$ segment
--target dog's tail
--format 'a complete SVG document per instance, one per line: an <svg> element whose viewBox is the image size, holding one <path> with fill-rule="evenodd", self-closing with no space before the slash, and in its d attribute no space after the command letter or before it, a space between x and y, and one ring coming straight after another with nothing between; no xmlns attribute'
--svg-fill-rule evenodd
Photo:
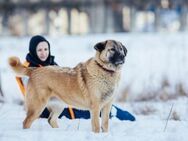
<svg viewBox="0 0 188 141"><path fill-rule="evenodd" d="M22 76L30 76L31 73L33 69L28 67L26 67L21 63L19 58L14 56L12 58L11 56L8 60L8 62L10 66L17 75Z"/></svg>

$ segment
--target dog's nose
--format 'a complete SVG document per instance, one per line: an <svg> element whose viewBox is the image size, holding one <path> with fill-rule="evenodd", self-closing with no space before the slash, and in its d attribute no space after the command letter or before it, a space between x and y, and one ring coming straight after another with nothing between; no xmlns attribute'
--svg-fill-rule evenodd
<svg viewBox="0 0 188 141"><path fill-rule="evenodd" d="M124 60L125 56L126 55L120 54L120 59Z"/></svg>

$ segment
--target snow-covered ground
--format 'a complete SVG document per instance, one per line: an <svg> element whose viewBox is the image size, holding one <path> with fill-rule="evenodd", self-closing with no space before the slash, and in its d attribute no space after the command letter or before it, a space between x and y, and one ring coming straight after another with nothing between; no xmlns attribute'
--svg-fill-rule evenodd
<svg viewBox="0 0 188 141"><path fill-rule="evenodd" d="M0 140L3 141L39 141L43 140L48 141L54 140L55 141L60 141L64 140L69 141L73 141L77 140L84 141L118 141L122 140L135 141L147 141L145 140L154 141L187 141L188 123L186 115L185 119L178 120L174 120L170 119L167 126L164 132L167 117L171 107L171 104L162 104L156 103L156 107L160 107L160 111L147 116L141 115L136 115L136 122L125 121L121 121L113 117L110 121L110 129L108 133L102 133L96 134L91 132L91 125L90 120L77 119L73 121L65 118L59 119L58 122L61 128L56 129L52 129L49 125L46 119L39 119L35 121L30 129L22 130L22 122L25 116L25 113L22 106L7 104L1 105L0 112ZM183 107L188 104L187 102L181 101L180 107L179 111ZM151 106L155 107L155 103L148 104ZM144 103L140 105L145 105ZM176 104L173 106L177 106Z"/></svg>
<svg viewBox="0 0 188 141"><path fill-rule="evenodd" d="M56 56L56 61L59 65L73 67L78 63L86 60L95 54L93 47L97 42L109 39L115 39L120 41L128 48L128 54L125 65L122 71L122 78L119 87L119 97L124 94L123 92L127 90L127 102L123 99L122 103L116 102L115 103L124 109L133 113L136 117L136 122L123 121L113 118L110 121L110 128L109 133L105 133L95 134L91 132L90 120L85 120L81 119L72 121L65 118L59 119L60 129L52 129L47 123L46 119L40 119L35 122L34 123L31 129L25 130L22 129L22 122L25 116L25 112L22 106L18 105L17 102L23 99L16 84L14 76L15 76L8 66L7 62L7 58L12 55L19 56L23 62L27 51L30 37L19 38L7 37L0 37L0 67L3 91L4 91L6 103L1 105L0 106L0 141L15 140L22 140L26 141L35 140L79 140L83 141L90 140L99 140L103 141L110 140L114 141L118 140L141 141L149 140L154 141L182 141L187 140L188 122L188 97L182 97L164 102L160 101L136 102L135 100L141 95L145 94L145 98L151 94L159 95L156 93L151 93L160 90L163 85L162 82L167 79L168 84L164 91L170 94L178 93L177 87L180 83L183 90L187 95L188 91L188 82L186 78L188 74L188 42L187 38L188 33L169 34L165 33L151 34L138 34L134 33L132 34L91 35L85 36L77 36L47 37L51 44L51 48L52 54ZM165 132L164 131L166 120L172 106L173 105L172 113Z"/></svg>

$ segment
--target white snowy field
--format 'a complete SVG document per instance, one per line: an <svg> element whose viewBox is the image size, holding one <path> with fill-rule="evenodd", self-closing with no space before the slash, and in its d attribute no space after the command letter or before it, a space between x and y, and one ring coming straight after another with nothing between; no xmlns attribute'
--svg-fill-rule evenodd
<svg viewBox="0 0 188 141"><path fill-rule="evenodd" d="M22 129L22 122L25 116L25 113L22 106L10 104L1 105L0 112L0 140L3 141L39 141L43 140L48 141L54 140L55 141L60 141L64 140L73 141L77 140L84 141L118 141L122 140L135 141L144 141L148 140L153 141L187 141L188 123L187 116L180 120L169 120L165 131L164 132L167 117L172 104L152 103L146 105L160 108L160 110L150 115L145 116L143 115L136 115L136 122L125 121L121 121L113 117L110 121L110 128L108 133L102 133L96 134L91 131L91 125L90 120L86 120L82 119L71 120L64 118L58 120L60 128L56 129L52 129L47 122L47 119L39 119L35 121L30 129ZM179 106L177 103L173 106L180 107L179 111L183 109L180 109L188 103L181 99ZM141 105L145 105L144 103L140 104L136 104L133 106L138 106L139 109ZM128 108L129 112L131 110Z"/></svg>
<svg viewBox="0 0 188 141"><path fill-rule="evenodd" d="M188 122L188 99L186 96L188 93L188 82L186 78L188 74L188 42L187 38L188 33L168 34L164 34L160 33L156 34L138 34L134 33L132 34L90 35L86 36L77 36L47 37L47 38L51 44L51 54L56 56L55 61L61 66L67 66L72 67L79 63L84 61L91 57L96 53L93 47L97 42L106 40L107 39L113 39L121 41L128 48L128 54L123 68L121 81L119 86L118 97L120 97L125 93L122 92L127 91L127 102L123 99L121 103L115 101L115 104L132 113L136 118L136 122L124 121L120 121L114 117L110 121L110 128L109 133L104 133L96 134L91 132L90 120L74 120L74 121L63 118L58 121L60 125L60 129L52 129L47 123L47 119L40 119L35 121L31 129L25 130L22 129L22 122L25 116L25 112L22 106L18 105L19 101L23 100L15 81L15 75L10 69L7 63L8 56L19 56L23 62L27 51L30 37L19 38L7 37L0 37L0 67L2 87L5 97L5 104L0 104L0 141L19 140L29 141L38 140L79 140L84 141L88 140L113 141L119 140L140 141L150 140L151 141L182 141L187 140ZM185 95L165 102L159 100L157 101L153 100L145 102L141 102L135 101L140 95L144 96L157 95L156 91L160 90L163 85L162 82L167 79L168 84L163 90L162 97L164 93L173 94L178 93L177 88L181 83L183 91ZM172 105L174 106L165 132L164 131L166 120L168 116Z"/></svg>

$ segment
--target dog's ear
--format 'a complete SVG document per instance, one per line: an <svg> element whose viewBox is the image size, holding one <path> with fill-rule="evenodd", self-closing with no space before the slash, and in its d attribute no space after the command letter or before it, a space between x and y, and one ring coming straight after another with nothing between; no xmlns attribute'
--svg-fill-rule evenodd
<svg viewBox="0 0 188 141"><path fill-rule="evenodd" d="M127 55L127 51L126 47L122 44L121 43L125 56Z"/></svg>
<svg viewBox="0 0 188 141"><path fill-rule="evenodd" d="M105 49L105 48L107 41L103 41L105 42L100 42L95 45L94 48L98 51L100 52Z"/></svg>

